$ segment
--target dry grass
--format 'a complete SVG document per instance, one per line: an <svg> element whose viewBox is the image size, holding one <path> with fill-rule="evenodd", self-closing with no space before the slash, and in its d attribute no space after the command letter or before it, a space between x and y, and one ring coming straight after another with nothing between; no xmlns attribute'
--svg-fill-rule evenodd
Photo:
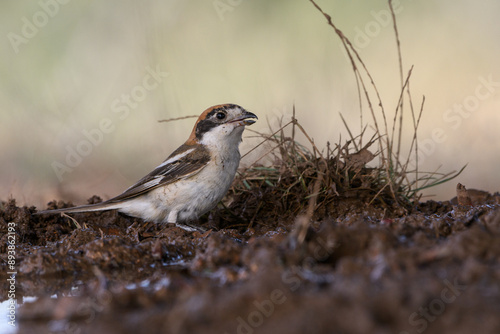
<svg viewBox="0 0 500 334"><path fill-rule="evenodd" d="M345 143L341 140L332 148L329 142L324 151L319 150L312 138L295 117L295 107L291 119L276 130L270 128L270 134L256 133L264 140L253 149L266 147L263 154L252 164L240 173L231 190L231 207L240 209L238 214L250 213L250 228L258 214L266 212L266 219L295 216L304 212L310 219L317 210L327 213L329 207L341 198L356 197L369 205L373 204L408 209L421 198L420 190L442 184L459 175L464 168L457 172L445 173L418 171L418 140L417 132L424 108L425 96L421 101L418 108L414 107L410 86L412 66L405 75L396 20L390 0L389 7L392 14L396 45L399 58L400 84L399 100L392 116L392 126L388 124L388 115L374 79L350 41L334 24L332 18L317 5L314 0L309 0L326 19L328 24L340 39L351 63L357 86L361 133L355 136L341 114L342 120L350 137ZM411 117L413 136L406 148L407 155L403 157L403 126L405 117ZM306 145L297 142L296 137L299 132L306 138ZM374 133L369 140L365 140L367 128L373 129ZM367 166L376 156L379 162L375 168ZM364 118L367 108L371 121L365 125ZM272 163L262 165L261 160L265 157Z"/></svg>

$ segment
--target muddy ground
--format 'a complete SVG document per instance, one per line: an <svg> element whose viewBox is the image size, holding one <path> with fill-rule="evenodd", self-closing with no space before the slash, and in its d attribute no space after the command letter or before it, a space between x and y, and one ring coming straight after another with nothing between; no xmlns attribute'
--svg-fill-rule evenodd
<svg viewBox="0 0 500 334"><path fill-rule="evenodd" d="M8 223L15 223L16 265L15 293L18 305L15 322L19 333L378 333L500 333L500 196L483 194L464 207L448 202L425 202L407 210L375 204L369 205L360 197L338 197L325 209L315 214L308 228L308 218L296 214L280 216L279 208L269 207L246 215L235 209L230 217L216 209L198 222L212 231L204 234L187 232L178 228L153 225L115 212L73 214L81 229L72 220L58 215L32 215L37 209L17 206L14 200L3 202L0 209L1 290L8 291ZM72 203L51 202L49 208L68 206ZM90 202L101 200L95 196Z"/></svg>

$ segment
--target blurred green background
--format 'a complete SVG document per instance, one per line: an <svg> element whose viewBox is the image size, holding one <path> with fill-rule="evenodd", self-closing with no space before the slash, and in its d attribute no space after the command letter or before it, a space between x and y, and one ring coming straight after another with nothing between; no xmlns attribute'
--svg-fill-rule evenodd
<svg viewBox="0 0 500 334"><path fill-rule="evenodd" d="M5 1L0 4L1 61L0 104L1 200L13 196L21 204L43 206L51 199L72 200L79 205L95 193L106 199L119 193L152 169L187 138L194 122L190 119L169 123L157 123L162 119L198 114L211 105L229 102L239 104L258 115L260 120L251 128L262 131L278 126L281 115L289 117L295 103L298 120L310 133L320 147L348 136L338 115L341 111L355 133L359 133L359 111L354 77L339 40L320 13L307 1L232 0L194 1L94 1L43 0L39 1ZM500 56L500 3L496 1L445 0L434 2L395 0L405 71L415 65L411 83L415 105L426 95L426 104L419 134L425 152L421 158L421 169L451 171L470 164L458 180L468 187L494 191L500 190L498 175L500 135ZM394 35L386 1L317 1L353 42L378 84L387 111L391 114L396 107L400 84ZM425 192L443 200L454 196L454 181ZM242 148L243 153L259 140L255 138L245 138Z"/></svg>

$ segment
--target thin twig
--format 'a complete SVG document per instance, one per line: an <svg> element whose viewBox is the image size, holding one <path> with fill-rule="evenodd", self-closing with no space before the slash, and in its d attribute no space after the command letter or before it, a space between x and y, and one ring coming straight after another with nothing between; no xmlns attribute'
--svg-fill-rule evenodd
<svg viewBox="0 0 500 334"><path fill-rule="evenodd" d="M258 132L254 130L248 129L250 131L261 135L266 138L261 142L255 146L241 157L241 159L242 159L248 155L250 153L262 145L266 142L270 140L274 136L295 121L292 120L286 124L270 135L266 136L267 135L263 135Z"/></svg>
<svg viewBox="0 0 500 334"><path fill-rule="evenodd" d="M174 118L159 120L158 119L159 124L161 122L170 122L180 120L191 118L197 118L200 116L192 115L188 115L190 116L185 116Z"/></svg>

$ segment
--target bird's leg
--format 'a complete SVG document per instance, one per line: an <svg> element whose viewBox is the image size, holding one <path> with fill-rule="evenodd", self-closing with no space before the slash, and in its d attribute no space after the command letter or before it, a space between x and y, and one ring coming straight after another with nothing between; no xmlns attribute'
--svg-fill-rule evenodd
<svg viewBox="0 0 500 334"><path fill-rule="evenodd" d="M196 231L201 232L205 232L206 230L200 227L191 226L191 225L182 224L177 222L178 211L176 210L172 210L168 215L167 219L167 223L172 224L189 232L192 232Z"/></svg>
<svg viewBox="0 0 500 334"><path fill-rule="evenodd" d="M163 223L171 224L176 225L177 218L178 212L177 210L171 210L168 215L166 220L163 221ZM159 234L160 237L167 236L168 233L167 232L169 227L168 225L163 227Z"/></svg>
<svg viewBox="0 0 500 334"><path fill-rule="evenodd" d="M168 215L166 222L170 224L176 224L177 220L178 211L176 210L171 210Z"/></svg>

